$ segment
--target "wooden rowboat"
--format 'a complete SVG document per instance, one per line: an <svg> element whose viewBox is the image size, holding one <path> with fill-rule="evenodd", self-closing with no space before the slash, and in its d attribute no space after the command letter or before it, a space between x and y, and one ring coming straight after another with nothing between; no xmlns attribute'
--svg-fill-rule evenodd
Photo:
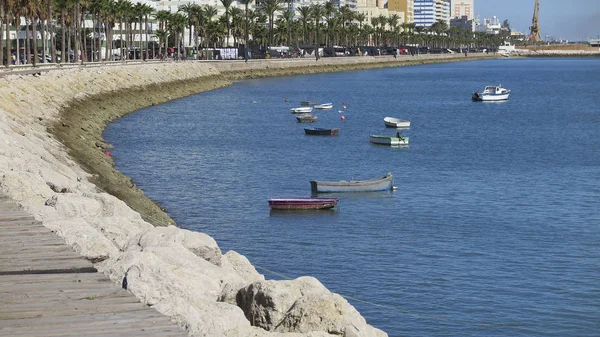
<svg viewBox="0 0 600 337"><path fill-rule="evenodd" d="M398 137L394 136L376 135L371 135L370 138L370 142L374 144L392 146L397 146L408 145L409 143L409 137Z"/></svg>
<svg viewBox="0 0 600 337"><path fill-rule="evenodd" d="M315 109L319 109L321 110L328 109L332 109L333 107L333 103L325 103L321 104L318 104L314 106Z"/></svg>
<svg viewBox="0 0 600 337"><path fill-rule="evenodd" d="M321 193L356 192L372 192L390 190L392 187L393 181L393 177L391 173L387 173L386 175L380 178L365 180L353 180L345 181L347 180L333 181L310 181L311 187L312 194Z"/></svg>
<svg viewBox="0 0 600 337"><path fill-rule="evenodd" d="M296 114L310 113L314 110L313 109L312 107L295 107L297 108L292 108L290 109L291 113Z"/></svg>
<svg viewBox="0 0 600 337"><path fill-rule="evenodd" d="M275 210L314 210L329 209L335 207L340 199L334 198L320 198L300 197L297 198L273 198L268 200L270 207Z"/></svg>
<svg viewBox="0 0 600 337"><path fill-rule="evenodd" d="M318 118L317 116L310 114L303 114L301 115L297 115L296 118L299 123L310 123L315 122Z"/></svg>
<svg viewBox="0 0 600 337"><path fill-rule="evenodd" d="M333 136L338 135L339 135L339 128L304 128L305 134L310 135Z"/></svg>

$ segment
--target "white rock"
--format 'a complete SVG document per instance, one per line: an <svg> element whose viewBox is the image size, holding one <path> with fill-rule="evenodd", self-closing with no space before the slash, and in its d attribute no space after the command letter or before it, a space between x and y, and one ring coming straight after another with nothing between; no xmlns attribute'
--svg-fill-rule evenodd
<svg viewBox="0 0 600 337"><path fill-rule="evenodd" d="M149 247L166 247L174 245L181 245L186 248L195 255L204 259L217 266L221 266L221 251L216 242L213 238L203 233L195 232L178 228L173 225L168 227L161 227L151 228L144 232L138 234L129 245L136 245L142 248Z"/></svg>
<svg viewBox="0 0 600 337"><path fill-rule="evenodd" d="M254 326L258 326L267 330L272 331L278 326L285 316L285 314L299 298L308 294L324 294L329 291L316 279L312 277L301 277L294 280L287 280L279 281L271 280L255 282L244 288L239 291L236 298L237 303L244 312L246 316Z"/></svg>
<svg viewBox="0 0 600 337"><path fill-rule="evenodd" d="M191 336L200 336L204 337L221 336L225 336L225 331L234 330L244 330L251 327L240 308L235 306L224 303L207 301L193 304L186 300L180 297L170 297L159 303L154 306L159 312L171 317L178 323L186 329Z"/></svg>
<svg viewBox="0 0 600 337"><path fill-rule="evenodd" d="M116 246L101 233L90 225L83 219L71 219L69 220L63 220L45 221L44 225L53 231L64 239L68 245L70 245L78 252L88 260L96 262L105 260L112 256L117 256L119 252Z"/></svg>

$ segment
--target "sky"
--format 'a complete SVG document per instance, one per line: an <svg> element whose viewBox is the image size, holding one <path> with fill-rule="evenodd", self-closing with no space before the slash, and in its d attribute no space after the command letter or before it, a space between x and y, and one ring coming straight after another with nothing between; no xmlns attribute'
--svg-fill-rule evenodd
<svg viewBox="0 0 600 337"><path fill-rule="evenodd" d="M540 0L539 22L542 38L548 37L573 41L586 41L590 38L600 38L600 0ZM507 19L512 29L527 34L531 25L534 10L535 0L475 0L475 15L481 19L496 16L501 22Z"/></svg>

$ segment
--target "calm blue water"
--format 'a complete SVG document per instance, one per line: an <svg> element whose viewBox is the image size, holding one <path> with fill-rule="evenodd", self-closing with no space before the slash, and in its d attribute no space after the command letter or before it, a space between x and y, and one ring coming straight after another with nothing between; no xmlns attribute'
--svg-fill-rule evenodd
<svg viewBox="0 0 600 337"><path fill-rule="evenodd" d="M213 235L224 252L233 249L245 255L256 265L294 278L303 275L314 275L332 291L361 300L349 300L370 323L394 336L600 336L600 59L508 59L253 80L157 106L132 114L109 126L104 137L116 147L112 152L119 170L130 177L153 199L164 205L180 226ZM334 180L383 176L388 170L394 174L397 192L343 195L336 211L309 213L270 213L267 201L270 197L310 195L309 179ZM333 111L316 112L320 120L311 126L342 128L338 137L306 136L289 109L307 98L336 104ZM383 119L386 115L411 120L409 148L393 148L370 145L369 134L393 134L395 130L385 129ZM472 103L470 94L488 84L500 84L512 90L510 101L499 103ZM259 269L269 278L281 278Z"/></svg>

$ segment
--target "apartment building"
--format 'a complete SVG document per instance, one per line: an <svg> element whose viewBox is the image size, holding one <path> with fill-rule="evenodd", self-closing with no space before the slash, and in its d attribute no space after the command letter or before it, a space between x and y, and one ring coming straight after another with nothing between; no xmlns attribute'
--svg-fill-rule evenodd
<svg viewBox="0 0 600 337"><path fill-rule="evenodd" d="M466 16L468 20L474 20L475 16L474 15L474 0L451 0L450 9L450 18L461 18L464 16Z"/></svg>
<svg viewBox="0 0 600 337"><path fill-rule="evenodd" d="M413 15L414 11L414 0L388 0L388 10L395 12L400 12L404 13L405 21L407 23L414 23L414 17Z"/></svg>
<svg viewBox="0 0 600 337"><path fill-rule="evenodd" d="M414 0L414 14L413 16L415 25L418 26L428 28L436 22L436 21L441 20L446 21L449 25L450 13L450 4L449 0Z"/></svg>

